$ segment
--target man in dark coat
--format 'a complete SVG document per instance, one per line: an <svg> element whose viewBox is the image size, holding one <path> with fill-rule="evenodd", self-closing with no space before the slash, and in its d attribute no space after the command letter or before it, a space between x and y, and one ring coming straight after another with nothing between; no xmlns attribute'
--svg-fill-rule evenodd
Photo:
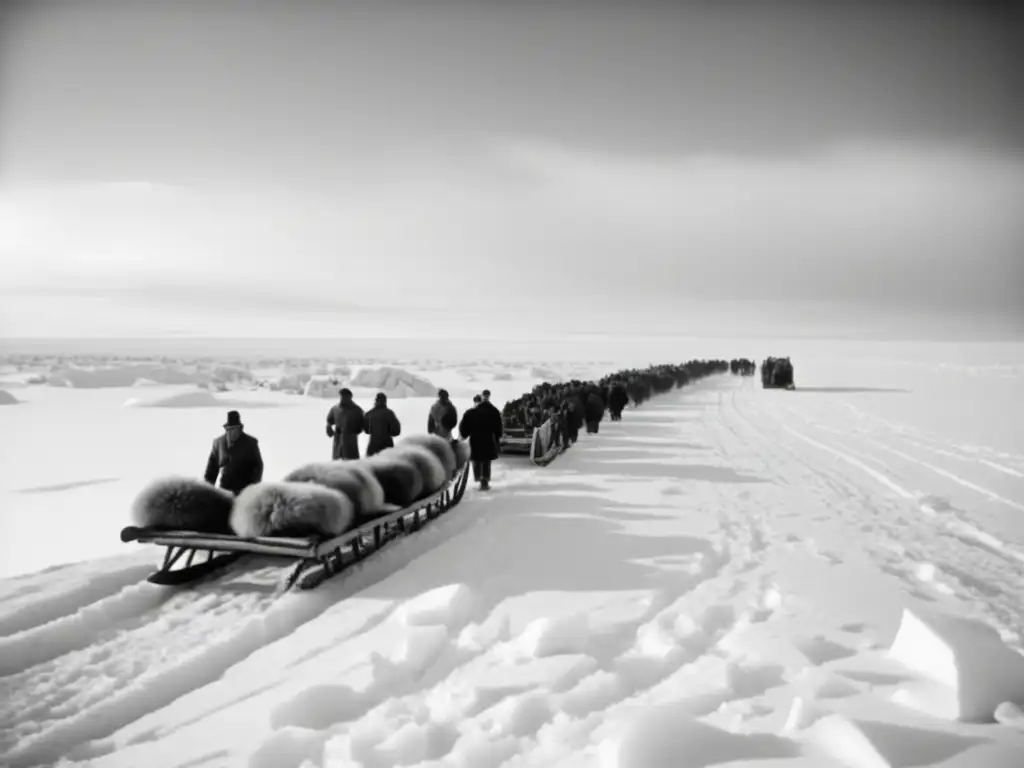
<svg viewBox="0 0 1024 768"><path fill-rule="evenodd" d="M339 459L350 460L359 458L358 436L364 431L364 410L353 401L351 391L347 388L343 388L340 392L340 402L331 407L326 420L326 436L333 438L332 453L332 459Z"/></svg>
<svg viewBox="0 0 1024 768"><path fill-rule="evenodd" d="M603 401L599 394L595 391L591 390L587 396L584 409L587 433L590 434L597 434L599 430L599 424L603 417L605 406Z"/></svg>
<svg viewBox="0 0 1024 768"><path fill-rule="evenodd" d="M578 439L580 429L583 427L585 420L584 413L585 405L581 396L577 393L572 395L568 400L569 408L567 423L569 434L570 444L574 444Z"/></svg>
<svg viewBox="0 0 1024 768"><path fill-rule="evenodd" d="M559 420L562 449L564 451L568 449L573 441L573 432L571 424L571 416L570 406L568 401L564 401L559 405L558 416ZM576 431L578 434L578 426Z"/></svg>
<svg viewBox="0 0 1024 768"><path fill-rule="evenodd" d="M621 421L622 413L629 400L629 396L624 385L620 382L615 382L609 389L607 402L612 421Z"/></svg>
<svg viewBox="0 0 1024 768"><path fill-rule="evenodd" d="M245 432L238 411L229 411L224 425L224 434L214 439L208 458L205 474L206 482L215 485L220 475L219 487L238 495L245 487L261 482L264 467L258 440Z"/></svg>
<svg viewBox="0 0 1024 768"><path fill-rule="evenodd" d="M435 434L449 441L453 439L453 432L456 428L458 423L457 409L450 400L448 390L440 389L438 393L438 399L431 407L428 417L427 430L428 434Z"/></svg>
<svg viewBox="0 0 1024 768"><path fill-rule="evenodd" d="M459 429L461 436L469 440L471 452L470 456L474 480L479 483L480 490L488 490L491 472L491 462L497 459L499 452L499 440L503 433L502 417L499 411L490 401L490 391L485 389L481 395L481 402L464 413Z"/></svg>
<svg viewBox="0 0 1024 768"><path fill-rule="evenodd" d="M394 446L394 438L399 436L401 432L401 425L396 415L387 405L386 393L380 392L376 395L374 407L364 414L364 430L369 436L369 441L367 449L367 456L371 456L383 450Z"/></svg>

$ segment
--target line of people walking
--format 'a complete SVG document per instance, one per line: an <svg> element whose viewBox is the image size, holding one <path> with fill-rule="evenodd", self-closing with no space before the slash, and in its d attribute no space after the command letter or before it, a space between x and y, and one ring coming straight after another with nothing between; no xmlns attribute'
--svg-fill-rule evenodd
<svg viewBox="0 0 1024 768"><path fill-rule="evenodd" d="M570 381L564 384L540 383L532 392L505 404L505 416L510 428L522 426L534 429L547 418L553 418L556 438L567 448L576 441L581 426L590 434L597 434L607 404L613 421L620 420L622 411L630 400L637 405L658 394L715 373L729 372L730 362L722 360L692 360L683 364L658 365L620 371L593 382ZM460 421L448 392L442 388L428 414L427 431L456 442L456 427L460 438L469 442L473 479L483 491L490 488L491 466L501 453L500 442L504 429L502 413L491 403L489 389L476 396ZM403 429L397 416L387 405L386 393L377 393L373 408L365 412L354 400L350 389L342 388L339 402L331 407L326 418L326 435L332 439L332 460L360 459L358 440L361 433L369 435L367 457L394 446L394 440ZM204 474L206 481L236 493L262 479L264 466L258 440L245 431L238 411L229 411L223 434L213 440ZM776 386L792 385L792 364L788 358L768 358L761 369L770 368L770 376L788 375L788 380L770 382Z"/></svg>
<svg viewBox="0 0 1024 768"><path fill-rule="evenodd" d="M436 400L428 412L427 432L456 443L455 431L470 444L472 473L481 490L490 489L491 465L498 458L500 451L499 443L503 428L500 412L490 401L490 390L485 390L474 398L474 405L464 413L461 420L447 390L440 389ZM369 457L395 445L393 440L400 436L402 427L397 415L387 405L386 393L376 393L374 408L366 412L354 401L351 389L342 388L339 402L331 407L326 418L326 435L332 439L332 460L352 460L360 458L358 439L361 434L370 435L366 453Z"/></svg>

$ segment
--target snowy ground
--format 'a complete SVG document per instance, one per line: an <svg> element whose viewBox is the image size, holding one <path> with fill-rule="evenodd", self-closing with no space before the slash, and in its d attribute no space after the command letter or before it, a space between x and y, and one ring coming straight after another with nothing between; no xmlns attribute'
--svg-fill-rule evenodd
<svg viewBox="0 0 1024 768"><path fill-rule="evenodd" d="M764 391L754 380L720 376L656 399L580 443L544 470L503 459L488 495L472 492L451 514L314 592L273 597L274 563L260 560L217 585L174 593L142 582L159 553L145 550L0 581L0 764L153 767L528 766L645 768L659 766L1019 768L1024 750L1023 716L1005 701L1024 703L1024 460L1019 359L991 362L836 357L796 361L797 392ZM220 409L133 409L124 424L110 418L119 393L94 391L72 434L63 435L59 418L18 434L27 452L4 454L5 510L13 508L24 563L63 526L76 537L102 522L107 555L130 549L108 543L127 514L113 487L132 489L160 468L196 473L219 423ZM279 473L328 449L316 439L326 401L242 411ZM64 391L27 388L3 414L5 428L39 402L56 406ZM89 450L88 430L104 428L119 458ZM472 382L477 386L519 394L522 382ZM55 440L65 441L71 463L51 459ZM408 400L410 431L423 431L413 410L430 404ZM139 451L140 422L153 447ZM237 400L270 393L227 393Z"/></svg>

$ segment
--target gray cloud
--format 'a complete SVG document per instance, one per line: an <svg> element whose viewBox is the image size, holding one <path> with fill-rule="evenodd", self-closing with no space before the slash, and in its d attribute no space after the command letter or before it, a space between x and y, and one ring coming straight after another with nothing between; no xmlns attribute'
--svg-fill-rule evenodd
<svg viewBox="0 0 1024 768"><path fill-rule="evenodd" d="M947 2L690 4L657 2L611 3L357 2L336 4L302 0L281 6L235 2L138 3L125 0L95 0L87 5L68 2L11 3L5 25L0 143L7 173L98 178L342 178L375 170L389 153L417 146L446 153L493 132L545 136L556 143L669 156L709 151L737 155L791 152L852 139L965 140L984 147L1024 147L1024 15L1016 3Z"/></svg>
<svg viewBox="0 0 1024 768"><path fill-rule="evenodd" d="M8 296L31 289L43 300L73 295L115 302L111 324L143 303L156 312L215 316L219 308L258 318L287 317L314 325L411 309L445 327L497 327L510 306L557 307L544 321L576 329L619 312L637 326L701 301L808 300L887 311L995 313L1019 322L1024 314L1018 286L1024 284L1024 60L1022 15L1015 5L990 3L784 4L555 3L397 2L259 4L139 3L97 0L86 7L70 2L5 3L0 60L1 249Z"/></svg>

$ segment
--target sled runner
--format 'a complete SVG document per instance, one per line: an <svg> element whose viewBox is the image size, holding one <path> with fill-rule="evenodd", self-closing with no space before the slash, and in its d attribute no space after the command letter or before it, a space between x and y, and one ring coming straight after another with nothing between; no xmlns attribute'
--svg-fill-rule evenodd
<svg viewBox="0 0 1024 768"><path fill-rule="evenodd" d="M231 534L212 534L193 531L174 531L130 526L121 530L121 540L163 546L166 550L162 566L147 578L150 583L165 585L188 584L227 567L247 555L258 555L285 558L297 561L283 588L312 589L349 566L364 559L393 539L416 530L453 508L462 500L468 481L468 465L464 465L442 489L406 507L387 511L333 538L271 536L243 537ZM201 552L202 562L196 562ZM184 566L178 566L184 556Z"/></svg>

